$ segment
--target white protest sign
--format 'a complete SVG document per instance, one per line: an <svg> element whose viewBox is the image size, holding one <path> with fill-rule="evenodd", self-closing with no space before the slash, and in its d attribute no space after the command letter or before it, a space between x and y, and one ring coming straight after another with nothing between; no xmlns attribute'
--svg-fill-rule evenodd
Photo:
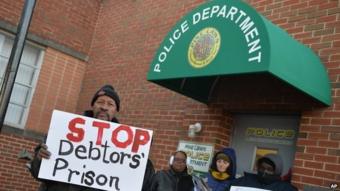
<svg viewBox="0 0 340 191"><path fill-rule="evenodd" d="M236 186L231 186L230 191L270 191L270 190L255 188L250 187Z"/></svg>
<svg viewBox="0 0 340 191"><path fill-rule="evenodd" d="M189 160L189 166L193 167L194 171L203 172L208 172L209 168L212 158L214 150L214 149L213 145L208 144L204 144L192 142L184 141L180 141L177 150L185 151L187 155Z"/></svg>
<svg viewBox="0 0 340 191"><path fill-rule="evenodd" d="M106 190L118 190L122 191L141 190L153 132L149 130L119 124L73 114L60 111L54 110L51 121L46 143L51 154L51 158L47 160L43 159L40 167L39 178L48 179L58 181Z"/></svg>

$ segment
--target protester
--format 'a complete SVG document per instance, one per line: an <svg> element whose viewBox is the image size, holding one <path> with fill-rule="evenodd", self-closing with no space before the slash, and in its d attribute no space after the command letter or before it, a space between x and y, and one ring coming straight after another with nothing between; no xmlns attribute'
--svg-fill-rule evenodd
<svg viewBox="0 0 340 191"><path fill-rule="evenodd" d="M117 93L111 85L105 85L97 91L91 101L91 105L92 109L84 112L84 116L90 117L107 121L118 123L118 120L115 116L120 109L120 99ZM49 159L51 155L46 144L42 143L36 147L35 152L35 156L31 163L31 167L30 169L32 176L42 182L38 191L96 191L100 189L97 189L66 183L48 180L39 179L38 175L42 158ZM154 174L154 169L151 160L148 160L143 183L143 187L142 191L149 191L151 181Z"/></svg>
<svg viewBox="0 0 340 191"><path fill-rule="evenodd" d="M287 182L281 180L280 176L282 175L283 164L282 160L280 156L275 154L268 154L258 160L256 164L257 168L257 174L245 173L246 174L242 177L233 181L232 186L242 186L247 187L264 189L274 191L296 191L297 189L293 186Z"/></svg>
<svg viewBox="0 0 340 191"><path fill-rule="evenodd" d="M211 190L214 191L224 191L230 186L231 182L231 181L235 179L236 171L236 155L234 149L230 148L225 148L215 154L212 160L212 162L210 166L209 172L207 176L208 180L207 183Z"/></svg>
<svg viewBox="0 0 340 191"><path fill-rule="evenodd" d="M169 170L165 170L159 171L156 173L152 182L152 187L151 191L191 191L195 188L194 187L192 179L192 176L187 173L187 156L185 152L183 151L177 151L171 156L169 164L170 164L170 168Z"/></svg>

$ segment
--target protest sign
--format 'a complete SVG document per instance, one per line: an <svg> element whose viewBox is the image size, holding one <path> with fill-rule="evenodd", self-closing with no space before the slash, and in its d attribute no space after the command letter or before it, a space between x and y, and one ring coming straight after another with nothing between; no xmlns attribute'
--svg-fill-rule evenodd
<svg viewBox="0 0 340 191"><path fill-rule="evenodd" d="M39 178L48 179L58 181L106 190L118 190L122 191L141 190L153 132L149 130L134 127L105 121L64 112L56 110L54 110L51 121L46 143L51 154L51 159L43 159L41 165L39 173Z"/></svg>
<svg viewBox="0 0 340 191"><path fill-rule="evenodd" d="M182 150L182 151L186 152L187 155L190 163L187 165L192 167L194 171L199 172L205 173L209 171L209 166L211 162L214 150L214 149L213 145L184 141L180 141L178 146L178 150Z"/></svg>

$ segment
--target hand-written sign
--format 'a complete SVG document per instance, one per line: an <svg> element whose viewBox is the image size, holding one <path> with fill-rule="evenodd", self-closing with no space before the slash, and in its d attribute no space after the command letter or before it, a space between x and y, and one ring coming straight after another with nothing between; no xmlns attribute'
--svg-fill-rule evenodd
<svg viewBox="0 0 340 191"><path fill-rule="evenodd" d="M186 152L187 155L189 160L189 166L193 167L194 171L203 172L208 172L210 163L212 159L214 148L212 145L206 144L197 143L185 141L180 141L178 146L178 150L182 150L182 151Z"/></svg>
<svg viewBox="0 0 340 191"><path fill-rule="evenodd" d="M152 135L152 131L148 130L91 118L55 110L54 110L51 121L46 144L52 155L50 159L43 159L40 167L39 178L47 179L107 190L118 190L122 191L141 190L143 178L148 158ZM133 184L131 184L131 177L134 177Z"/></svg>

